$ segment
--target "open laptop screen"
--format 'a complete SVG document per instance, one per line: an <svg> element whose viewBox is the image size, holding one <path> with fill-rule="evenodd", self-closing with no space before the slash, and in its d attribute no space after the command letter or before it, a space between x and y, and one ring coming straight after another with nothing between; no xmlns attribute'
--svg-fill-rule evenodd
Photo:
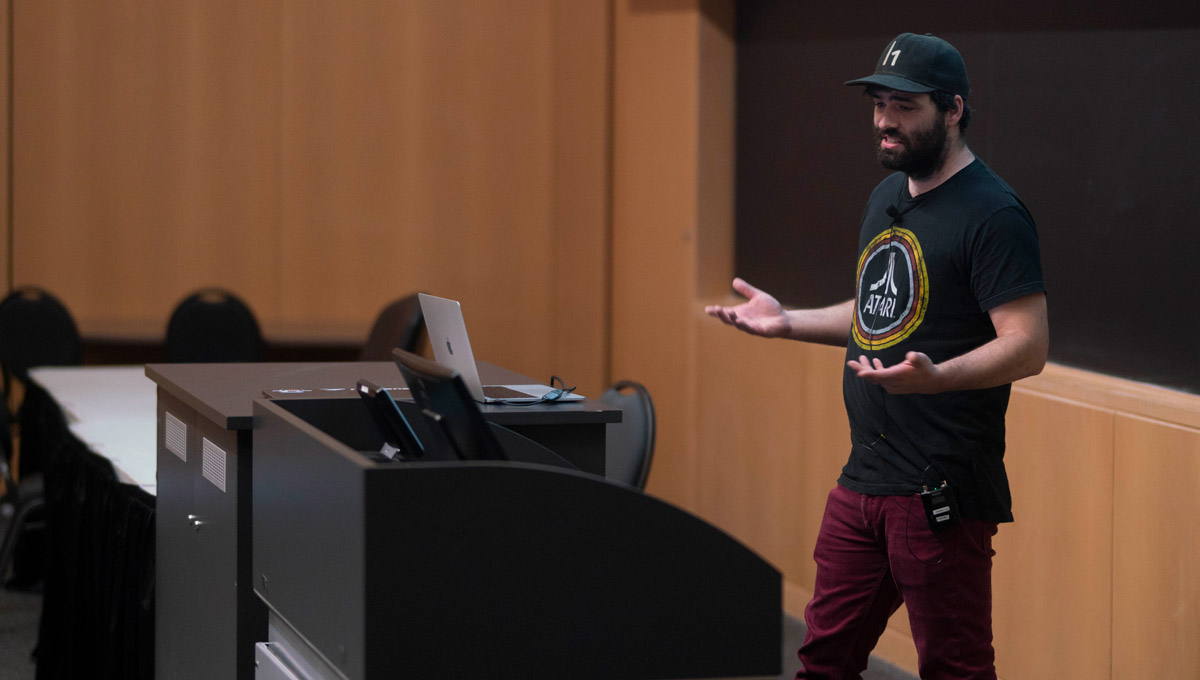
<svg viewBox="0 0 1200 680"><path fill-rule="evenodd" d="M567 389L559 389L543 384L499 385L482 385L464 321L460 303L455 300L420 293L419 298L428 335L437 363L459 373L465 386L474 400L483 403L505 403L509 404L577 401L583 398Z"/></svg>

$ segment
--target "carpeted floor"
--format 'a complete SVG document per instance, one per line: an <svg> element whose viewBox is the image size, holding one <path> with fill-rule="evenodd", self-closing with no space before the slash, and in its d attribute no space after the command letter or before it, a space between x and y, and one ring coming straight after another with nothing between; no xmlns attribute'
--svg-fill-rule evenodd
<svg viewBox="0 0 1200 680"><path fill-rule="evenodd" d="M805 632L805 626L801 620L785 615L783 634L782 657L782 671L778 680L792 680L801 665L795 654L803 640ZM872 657L868 669L862 676L863 680L918 680L915 676L899 669L879 659ZM753 678L753 680L776 680L773 678Z"/></svg>
<svg viewBox="0 0 1200 680"><path fill-rule="evenodd" d="M41 594L18 592L5 589L0 591L0 677L4 680L32 680L35 676L35 665L31 656L36 642L41 609Z"/></svg>
<svg viewBox="0 0 1200 680"><path fill-rule="evenodd" d="M41 610L42 594L10 590L0 586L0 680L33 680L36 668L32 656L37 639ZM0 507L0 538L6 534L11 516L11 506ZM0 585L8 581L8 574L0 574Z"/></svg>

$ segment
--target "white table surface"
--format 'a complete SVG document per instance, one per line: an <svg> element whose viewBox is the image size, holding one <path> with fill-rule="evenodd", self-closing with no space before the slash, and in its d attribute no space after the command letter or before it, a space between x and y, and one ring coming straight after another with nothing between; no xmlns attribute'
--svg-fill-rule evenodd
<svg viewBox="0 0 1200 680"><path fill-rule="evenodd" d="M156 419L157 385L145 375L144 366L59 367L44 367L30 370L31 377L48 392L64 411L70 431L93 451L111 461L118 477L123 482L137 485L151 494L156 494Z"/></svg>

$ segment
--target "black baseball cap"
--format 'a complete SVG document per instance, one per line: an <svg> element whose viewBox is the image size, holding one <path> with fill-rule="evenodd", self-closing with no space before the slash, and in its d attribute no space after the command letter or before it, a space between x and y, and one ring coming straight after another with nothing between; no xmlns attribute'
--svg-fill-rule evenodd
<svg viewBox="0 0 1200 680"><path fill-rule="evenodd" d="M860 79L848 81L845 85L877 85L902 92L923 93L939 90L958 95L966 99L970 90L965 64L958 50L946 41L930 34L918 35L911 33L903 33L895 38L888 44L876 66L874 74Z"/></svg>

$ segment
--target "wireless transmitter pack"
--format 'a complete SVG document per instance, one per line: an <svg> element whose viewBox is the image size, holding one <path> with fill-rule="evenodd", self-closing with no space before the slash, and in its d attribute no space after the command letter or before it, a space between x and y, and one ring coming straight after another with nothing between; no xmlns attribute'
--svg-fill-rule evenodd
<svg viewBox="0 0 1200 680"><path fill-rule="evenodd" d="M941 486L930 489L926 487L920 494L930 528L935 531L955 526L961 522L958 507L954 495L947 482L943 481Z"/></svg>

